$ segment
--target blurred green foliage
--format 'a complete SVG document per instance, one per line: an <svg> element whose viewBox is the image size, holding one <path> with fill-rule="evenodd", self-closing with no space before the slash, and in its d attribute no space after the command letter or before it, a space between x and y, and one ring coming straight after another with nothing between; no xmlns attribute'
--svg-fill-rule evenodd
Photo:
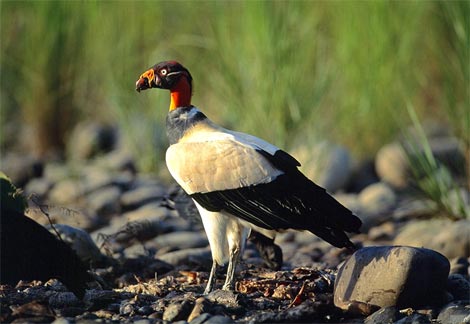
<svg viewBox="0 0 470 324"><path fill-rule="evenodd" d="M370 155L392 138L409 121L405 102L411 102L423 118L432 117L450 123L453 130L468 143L469 115L469 69L470 5L468 1L360 1L265 1L236 2L185 1L1 1L1 109L2 149L12 142L10 133L18 136L20 125L30 133L31 148L41 155L55 148L61 151L74 123L86 117L119 124L125 139L134 150L144 171L161 167L165 147L164 122L169 96L159 91L149 91L138 95L134 90L134 84L141 72L159 61L173 59L181 61L191 72L195 80L194 103L214 120L230 128L253 133L287 149L321 139L330 139L346 145L358 156Z"/></svg>

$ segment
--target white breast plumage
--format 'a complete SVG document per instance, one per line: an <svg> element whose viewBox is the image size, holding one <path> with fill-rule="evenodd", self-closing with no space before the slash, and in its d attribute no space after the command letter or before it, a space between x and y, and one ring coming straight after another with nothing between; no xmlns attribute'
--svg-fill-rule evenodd
<svg viewBox="0 0 470 324"><path fill-rule="evenodd" d="M271 152L277 148L260 140L256 141L256 137L243 137L236 133L219 128L215 128L207 123L200 123L177 143L170 146L166 153L166 162L169 170L172 175L188 194L234 189L251 185L270 182L284 172L277 169L263 156L257 150L263 149Z"/></svg>

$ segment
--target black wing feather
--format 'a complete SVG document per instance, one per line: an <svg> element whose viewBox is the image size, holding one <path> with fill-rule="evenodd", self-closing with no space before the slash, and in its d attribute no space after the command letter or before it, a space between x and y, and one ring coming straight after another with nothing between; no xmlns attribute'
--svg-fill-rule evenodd
<svg viewBox="0 0 470 324"><path fill-rule="evenodd" d="M358 232L362 222L349 210L338 202L323 189L304 176L297 168L298 163L293 157L282 151L278 151L274 156L264 151L260 151L273 165L285 172L270 183L254 185L235 189L216 191L205 193L196 193L191 195L200 205L211 211L219 211L223 210L255 225L270 230L291 229L308 230L332 244L338 247L353 246L344 232Z"/></svg>

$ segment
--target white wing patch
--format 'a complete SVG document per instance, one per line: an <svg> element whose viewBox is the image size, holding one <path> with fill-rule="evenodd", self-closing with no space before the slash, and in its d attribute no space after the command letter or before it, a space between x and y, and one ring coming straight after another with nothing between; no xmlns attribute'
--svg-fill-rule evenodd
<svg viewBox="0 0 470 324"><path fill-rule="evenodd" d="M238 188L263 183L269 183L284 172L277 169L264 157L255 150L262 149L273 155L278 148L253 136L235 132L228 131L208 123L197 126L176 144L170 146L166 153L166 161L169 171L182 188L189 194L196 193L201 193Z"/></svg>

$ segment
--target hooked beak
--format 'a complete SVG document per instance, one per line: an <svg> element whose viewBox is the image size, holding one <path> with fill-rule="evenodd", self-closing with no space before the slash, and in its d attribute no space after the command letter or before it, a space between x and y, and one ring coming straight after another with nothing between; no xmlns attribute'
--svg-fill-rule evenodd
<svg viewBox="0 0 470 324"><path fill-rule="evenodd" d="M151 88L158 87L159 80L156 80L159 78L155 74L153 69L148 70L142 74L136 83L136 91L139 92L142 90L145 90Z"/></svg>

